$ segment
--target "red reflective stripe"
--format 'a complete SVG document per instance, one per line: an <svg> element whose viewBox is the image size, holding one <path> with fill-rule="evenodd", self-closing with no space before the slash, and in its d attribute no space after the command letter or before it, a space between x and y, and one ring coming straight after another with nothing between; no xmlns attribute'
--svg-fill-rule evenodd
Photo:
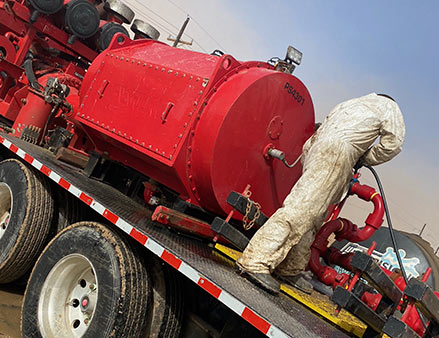
<svg viewBox="0 0 439 338"><path fill-rule="evenodd" d="M43 165L40 170L40 171L46 175L47 176L49 176L51 172L51 170L45 166Z"/></svg>
<svg viewBox="0 0 439 338"><path fill-rule="evenodd" d="M143 245L147 242L148 238L147 236L141 233L134 228L133 227L130 233L130 236L134 238L137 241Z"/></svg>
<svg viewBox="0 0 439 338"><path fill-rule="evenodd" d="M9 148L12 152L17 153L17 152L19 148L13 144L11 144Z"/></svg>
<svg viewBox="0 0 439 338"><path fill-rule="evenodd" d="M199 287L200 286L210 294L216 298L218 298L220 295L222 291L222 290L212 283L206 279L200 278L198 282Z"/></svg>
<svg viewBox="0 0 439 338"><path fill-rule="evenodd" d="M0 143L4 143L5 138L4 140L4 138L0 136Z"/></svg>
<svg viewBox="0 0 439 338"><path fill-rule="evenodd" d="M58 184L67 190L70 188L71 184L64 179L62 178L61 177Z"/></svg>
<svg viewBox="0 0 439 338"><path fill-rule="evenodd" d="M257 315L252 311L248 308L246 306L241 316L251 324L254 326L263 333L266 334L269 330L271 326L269 323Z"/></svg>
<svg viewBox="0 0 439 338"><path fill-rule="evenodd" d="M116 223L119 218L118 216L117 216L107 209L106 208L103 214L104 217L114 224Z"/></svg>
<svg viewBox="0 0 439 338"><path fill-rule="evenodd" d="M31 164L32 164L34 160L33 157L29 156L31 155L25 154L24 159L25 161Z"/></svg>
<svg viewBox="0 0 439 338"><path fill-rule="evenodd" d="M80 196L79 197L80 201L81 200L88 205L92 205L91 204L93 200L92 198L85 194L86 193L81 192Z"/></svg>
<svg viewBox="0 0 439 338"><path fill-rule="evenodd" d="M181 260L177 258L172 254L165 250L164 251L161 256L161 258L176 269L178 270L182 262Z"/></svg>

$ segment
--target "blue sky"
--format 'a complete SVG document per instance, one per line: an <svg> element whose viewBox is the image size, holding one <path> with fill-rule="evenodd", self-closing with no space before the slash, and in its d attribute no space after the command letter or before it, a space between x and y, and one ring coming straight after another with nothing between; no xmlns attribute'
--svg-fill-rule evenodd
<svg viewBox="0 0 439 338"><path fill-rule="evenodd" d="M385 187L395 225L401 229L418 232L424 223L428 223L424 236L436 248L439 244L439 204L437 194L439 186L436 176L439 171L439 100L439 1L377 0L361 1L335 0L303 1L275 0L271 1L189 0L127 0L137 12L162 32L161 40L165 41L169 34L174 35L188 13L193 18L187 30L186 40L194 39L193 49L211 51L220 47L240 60L267 60L274 55L284 57L287 45L292 44L304 53L303 61L295 73L307 86L313 99L318 120L322 120L338 102L373 92L387 93L396 99L404 115L407 133L403 152L392 161L377 168ZM353 200L347 207L346 214L361 225L369 210L369 205ZM366 172L363 176L364 183L374 184L370 176Z"/></svg>

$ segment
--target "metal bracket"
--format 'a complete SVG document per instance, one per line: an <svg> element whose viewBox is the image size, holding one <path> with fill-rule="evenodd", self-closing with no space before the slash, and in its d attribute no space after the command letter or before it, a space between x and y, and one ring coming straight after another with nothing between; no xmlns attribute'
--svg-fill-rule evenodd
<svg viewBox="0 0 439 338"><path fill-rule="evenodd" d="M383 327L386 321L384 317L378 314L363 302L355 295L344 288L339 286L337 286L331 298L332 301L338 305L344 308L351 313L356 316L368 325L371 329L377 333L376 337L379 337Z"/></svg>
<svg viewBox="0 0 439 338"><path fill-rule="evenodd" d="M370 256L365 253L361 252L355 252L351 262L351 266L355 269L363 272L362 277L366 279L379 293L383 295L383 300L387 297L389 305L392 307L391 311L397 307L400 302L402 296L402 292L394 283L390 278L380 267L376 261Z"/></svg>
<svg viewBox="0 0 439 338"><path fill-rule="evenodd" d="M179 231L204 238L211 239L218 235L213 231L208 223L180 212L173 209L168 208L164 206L160 205L155 210L152 216L152 220ZM218 242L227 244L229 243L219 236Z"/></svg>
<svg viewBox="0 0 439 338"><path fill-rule="evenodd" d="M404 291L404 293L416 306L424 315L430 319L430 328L435 327L435 330L439 330L439 300L431 288L425 283L419 280L412 278Z"/></svg>
<svg viewBox="0 0 439 338"><path fill-rule="evenodd" d="M233 191L229 195L227 199L227 203L239 212L244 215L246 212L247 204L249 203L249 199L244 196L240 193ZM263 225L269 218L261 211L259 217L255 220L255 225L259 227ZM253 220L257 211L257 208L254 203L250 201L251 205L249 214L247 216L249 220Z"/></svg>
<svg viewBox="0 0 439 338"><path fill-rule="evenodd" d="M419 338L420 336L410 328L407 324L396 318L392 316L389 319L384 326L382 330L387 335L392 338Z"/></svg>
<svg viewBox="0 0 439 338"><path fill-rule="evenodd" d="M248 237L243 234L229 223L219 217L216 217L210 226L212 230L220 235L225 238L237 248L242 251L243 251L249 242Z"/></svg>

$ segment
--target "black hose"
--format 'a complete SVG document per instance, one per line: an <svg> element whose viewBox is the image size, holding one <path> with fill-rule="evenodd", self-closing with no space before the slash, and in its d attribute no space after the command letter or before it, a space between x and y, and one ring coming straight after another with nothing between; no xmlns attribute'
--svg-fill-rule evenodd
<svg viewBox="0 0 439 338"><path fill-rule="evenodd" d="M373 175L374 176L379 188L385 210L386 217L392 242L401 272L405 282L407 286L408 284L408 278L404 268L402 260L400 256L398 247L396 241L395 235L390 216L390 214L385 196L384 190L378 175L374 168L368 165L364 166L369 169Z"/></svg>
<svg viewBox="0 0 439 338"><path fill-rule="evenodd" d="M23 66L25 70L25 74L32 88L39 91L43 88L42 87L39 83L34 72L33 67L33 54L29 51L28 54L23 64Z"/></svg>
<svg viewBox="0 0 439 338"><path fill-rule="evenodd" d="M375 178L379 188L385 210L386 218L389 227L389 231L398 262L403 277L407 286L408 284L408 278L404 268L402 260L400 256L398 247L396 241L394 231L390 217L390 214L385 196L384 190L378 175L374 168L368 165L363 165L369 169ZM427 323L425 319L420 312L418 308L416 308L419 317L424 327L427 328Z"/></svg>

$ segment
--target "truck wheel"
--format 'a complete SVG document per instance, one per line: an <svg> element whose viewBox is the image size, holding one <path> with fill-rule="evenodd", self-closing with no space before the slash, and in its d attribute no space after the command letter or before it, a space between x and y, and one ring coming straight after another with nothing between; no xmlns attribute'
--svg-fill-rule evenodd
<svg viewBox="0 0 439 338"><path fill-rule="evenodd" d="M92 222L79 222L65 229L52 240L39 258L31 274L25 294L22 312L21 330L24 337L66 338L75 337L115 337L132 338L141 337L145 328L150 296L150 285L147 273L136 251L121 237L103 225Z"/></svg>
<svg viewBox="0 0 439 338"><path fill-rule="evenodd" d="M57 210L57 213L55 213L54 224L54 235L60 232L67 227L73 224L83 220L87 217L84 209L81 204L82 202L71 194L63 189L56 188L56 194L57 198L55 202L55 210Z"/></svg>
<svg viewBox="0 0 439 338"><path fill-rule="evenodd" d="M28 168L19 161L11 159L0 162L0 283L6 283L16 280L27 272L32 266L46 243L52 221L54 211L53 200L51 196L49 184L42 175Z"/></svg>
<svg viewBox="0 0 439 338"><path fill-rule="evenodd" d="M175 338L179 337L181 329L183 312L182 293L181 285L177 275L172 269L154 257L150 257L147 261L147 269L152 281L152 305L148 315L148 322L144 338Z"/></svg>

